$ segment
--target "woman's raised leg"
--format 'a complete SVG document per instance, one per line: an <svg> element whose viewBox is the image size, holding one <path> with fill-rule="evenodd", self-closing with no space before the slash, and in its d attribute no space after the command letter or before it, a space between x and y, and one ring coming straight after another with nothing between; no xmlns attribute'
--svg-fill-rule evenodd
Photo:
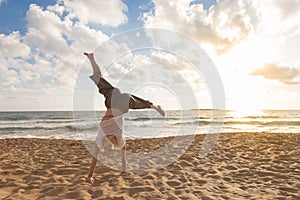
<svg viewBox="0 0 300 200"><path fill-rule="evenodd" d="M165 111L160 107L162 106L156 105L158 106L153 105L150 107L154 109L164 117L165 117Z"/></svg>
<svg viewBox="0 0 300 200"><path fill-rule="evenodd" d="M92 66L93 70L93 74L97 73L101 73L101 71L99 67L94 58L94 54L92 53L86 53L85 51L84 55L86 55L90 62Z"/></svg>

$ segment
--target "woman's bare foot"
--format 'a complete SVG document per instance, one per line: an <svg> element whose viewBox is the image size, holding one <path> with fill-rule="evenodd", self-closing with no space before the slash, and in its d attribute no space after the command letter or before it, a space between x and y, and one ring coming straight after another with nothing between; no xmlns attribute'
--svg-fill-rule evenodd
<svg viewBox="0 0 300 200"><path fill-rule="evenodd" d="M93 59L94 57L93 53L88 53L84 52L84 55L88 57L88 59Z"/></svg>
<svg viewBox="0 0 300 200"><path fill-rule="evenodd" d="M162 106L157 105L159 106L152 106L153 110L154 109L164 117L165 117L165 111L160 107Z"/></svg>
<svg viewBox="0 0 300 200"><path fill-rule="evenodd" d="M131 173L127 171L123 171L122 170L121 175L129 175Z"/></svg>

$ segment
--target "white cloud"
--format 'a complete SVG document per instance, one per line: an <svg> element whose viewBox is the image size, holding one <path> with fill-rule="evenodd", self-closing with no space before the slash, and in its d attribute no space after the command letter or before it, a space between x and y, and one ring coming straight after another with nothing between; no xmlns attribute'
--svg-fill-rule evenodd
<svg viewBox="0 0 300 200"><path fill-rule="evenodd" d="M90 23L94 23L104 25L115 27L123 24L127 22L127 17L125 13L127 10L127 6L120 0L99 1L89 0L65 0L64 5L66 6L66 10L70 12L73 16L78 18L82 22L86 24Z"/></svg>
<svg viewBox="0 0 300 200"><path fill-rule="evenodd" d="M11 86L7 88L3 89L3 91L7 93L14 94L14 93L16 94L20 93L25 94L25 93L30 94L32 94L36 92L35 90L31 89L19 88L12 85L13 86Z"/></svg>
<svg viewBox="0 0 300 200"><path fill-rule="evenodd" d="M165 28L174 30L184 34L203 44L208 43L213 45L218 53L223 53L242 41L251 33L253 27L251 21L252 16L256 14L253 10L250 3L243 0L221 1L215 6L212 6L208 11L204 9L202 4L191 4L192 0L188 1L173 0L169 1L153 0L155 5L154 9L149 12L144 14L143 17L145 27Z"/></svg>
<svg viewBox="0 0 300 200"><path fill-rule="evenodd" d="M295 17L298 17L300 14L299 12L300 8L300 1L298 0L291 0L287 1L277 0L267 0L270 2L275 4L273 5L276 5L279 11L281 16L284 20L292 18L298 19Z"/></svg>
<svg viewBox="0 0 300 200"><path fill-rule="evenodd" d="M54 12L52 7L47 7L51 10L43 10L40 6L32 4L27 12L28 30L25 37L27 43L30 43L37 53L34 56L34 64L29 65L26 69L40 73L43 75L52 75L52 85L58 88L63 87L64 91L69 86L71 90L74 86L74 82L77 71L82 64L82 61L86 58L82 55L84 51L93 51L99 44L108 39L108 36L99 31L97 31L79 22L72 22L68 17L62 19ZM112 52L119 51L127 47L113 42L108 46L106 46L100 50L108 55ZM100 61L105 60L101 57ZM105 58L108 56L102 56Z"/></svg>
<svg viewBox="0 0 300 200"><path fill-rule="evenodd" d="M13 68L19 70L25 68L30 65L27 61L26 63L26 60L19 58L7 58L5 59L6 61L5 66L7 66L9 68Z"/></svg>
<svg viewBox="0 0 300 200"><path fill-rule="evenodd" d="M95 49L97 46L109 38L109 37L100 31L98 31L94 29L92 29L85 25L81 23L75 23L72 27L68 27L67 31L65 33L69 38L72 42L71 46L73 49L71 50L77 51L81 51L81 52Z"/></svg>
<svg viewBox="0 0 300 200"><path fill-rule="evenodd" d="M45 55L47 57L57 57L53 60L50 61L56 64L53 66L61 65L58 61L66 64L63 68L67 69L68 67L76 68L80 65L84 58L83 53L85 51L94 51L95 48L108 39L108 36L101 32L91 28L88 26L80 22L72 22L67 15L65 19L61 19L56 13L49 10L42 10L42 8L36 5L31 5L27 13L28 27L28 31L25 37L27 42L39 51L41 55ZM114 51L119 51L127 47L111 42L110 46L106 46L100 50L103 52L107 52L106 55ZM107 57L108 56L103 56L100 61Z"/></svg>
<svg viewBox="0 0 300 200"><path fill-rule="evenodd" d="M21 57L25 58L25 59L30 57L30 51L31 51L29 46L23 42L23 40L19 32L17 31L15 31L6 36L7 35L1 34L0 35L0 55L4 57Z"/></svg>
<svg viewBox="0 0 300 200"><path fill-rule="evenodd" d="M12 85L19 84L22 82L19 80L18 73L14 70L1 67L0 70L0 81L1 85Z"/></svg>
<svg viewBox="0 0 300 200"><path fill-rule="evenodd" d="M28 22L28 31L25 37L27 42L31 44L35 48L37 48L46 54L66 57L71 55L80 51L92 50L98 45L102 42L108 39L108 36L104 34L100 31L97 31L79 22L72 22L68 16L64 19L57 15L56 12L52 12L53 9L50 6L50 10L43 10L39 6L32 4L27 12L26 18Z"/></svg>
<svg viewBox="0 0 300 200"><path fill-rule="evenodd" d="M170 53L158 50L156 51L149 52L149 55L139 54L131 56L128 63L120 62L116 61L108 70L108 74L104 74L108 79L112 79L115 81L123 82L124 81L129 84L139 85L143 84L147 82L155 82L163 84L181 84L185 82L190 82L191 84L199 78L199 74L195 74L193 66L180 57ZM190 76L194 74L196 76Z"/></svg>
<svg viewBox="0 0 300 200"><path fill-rule="evenodd" d="M27 29L23 37L17 30L8 35L0 34L0 52L1 56L0 63L2 67L0 69L0 82L2 86L1 90L6 92L15 97L22 96L25 100L28 93L21 93L25 92L30 90L38 92L42 95L67 96L72 96L72 92L77 77L78 71L86 59L83 54L84 51L92 52L98 46L109 38L109 37L102 32L92 28L84 23L99 23L103 25L115 27L127 22L127 17L125 14L127 7L122 2L117 0L105 2L85 1L65 1L65 4L61 1L54 5L43 8L32 3L26 13ZM126 45L112 41L98 49L101 53L98 58L100 64L111 62L110 55L119 55L120 52L128 52L129 50ZM48 106L40 102L39 108L44 107ZM88 15L83 13L89 8ZM8 102L6 109L11 108ZM90 64L88 62L89 71L91 72Z"/></svg>
<svg viewBox="0 0 300 200"><path fill-rule="evenodd" d="M69 74L59 73L57 73L53 78L52 83L50 87L51 87L57 91L57 92L62 91L67 91L71 92L73 89L75 84L75 80L74 76L70 76Z"/></svg>
<svg viewBox="0 0 300 200"><path fill-rule="evenodd" d="M5 3L9 0L0 0L0 6L4 3Z"/></svg>
<svg viewBox="0 0 300 200"><path fill-rule="evenodd" d="M54 63L52 63L52 60L44 57L42 57L39 55L34 55L35 64L30 65L25 69L31 70L35 72L39 73L43 75L46 75L51 76L53 72Z"/></svg>
<svg viewBox="0 0 300 200"><path fill-rule="evenodd" d="M67 1L57 1L57 3L43 8L35 4L31 4L28 9L26 15L27 29L23 36L17 31L8 35L0 34L0 53L1 57L0 62L0 75L1 91L7 90L5 95L10 95L15 99L5 103L0 109L44 109L48 109L52 105L57 107L52 109L70 108L72 97L72 92L80 67L88 67L90 73L92 71L89 62L86 66L82 64L86 59L83 54L84 51L91 52L102 43L109 38L106 34L90 26L90 23L114 27L121 25L127 22L127 7L121 0L101 1L65 0ZM115 42L111 42L98 50L104 53L99 55L99 64L106 64L111 61L109 55L115 55L121 52L129 51L126 45ZM39 101L36 107L23 102L24 106L16 102L20 99L30 99L29 89L38 93L41 98L48 101ZM53 104L49 101L53 97ZM50 96L45 98L41 96Z"/></svg>
<svg viewBox="0 0 300 200"><path fill-rule="evenodd" d="M34 4L31 4L27 13L26 17L28 24L28 31L25 37L26 41L34 47L36 47L46 53L61 55L67 55L70 51L68 45L66 41L63 37L63 33L66 31L66 26L56 14L47 10L43 11L42 8Z"/></svg>
<svg viewBox="0 0 300 200"><path fill-rule="evenodd" d="M267 63L269 64L265 64L262 68L257 69L250 74L252 75L261 76L267 79L273 80L277 80L285 84L299 84L300 82L300 80L298 80L300 75L300 70L296 68L289 66L285 64L277 63Z"/></svg>
<svg viewBox="0 0 300 200"><path fill-rule="evenodd" d="M33 83L37 83L37 82L39 83L41 77L39 73L38 75L38 73L26 70L20 70L19 75L20 73L20 79L24 82L28 84Z"/></svg>
<svg viewBox="0 0 300 200"><path fill-rule="evenodd" d="M299 8L300 10L300 4L299 0L291 0L287 1L277 0L266 0L262 1L256 0L252 0L257 6L256 8L259 15L258 21L256 25L256 31L261 34L267 37L278 37L282 35L288 35L295 31L300 24L299 18L300 16Z"/></svg>
<svg viewBox="0 0 300 200"><path fill-rule="evenodd" d="M162 52L158 51L154 51L152 54L150 63L157 63L165 66L175 71L182 70L186 70L191 69L191 65L182 59L180 57L170 53Z"/></svg>
<svg viewBox="0 0 300 200"><path fill-rule="evenodd" d="M111 62L116 62L116 58L118 61L119 62L126 62L132 59L132 53L131 51L125 43L119 43L113 40L110 40L106 41L102 44L98 46L97 47L94 51L96 60L100 66L107 67L113 63Z"/></svg>
<svg viewBox="0 0 300 200"><path fill-rule="evenodd" d="M109 66L111 67L107 69L106 73L104 73L105 78L106 77L109 77L109 79L114 79L118 80L122 78L122 76L124 76L127 72L128 74L128 70L125 69L124 66L123 66L119 63L113 63L113 65Z"/></svg>
<svg viewBox="0 0 300 200"><path fill-rule="evenodd" d="M58 14L60 16L62 16L65 10L65 7L57 4L53 5L47 6L47 10L51 11Z"/></svg>
<svg viewBox="0 0 300 200"><path fill-rule="evenodd" d="M212 6L209 10L203 9L203 4L191 4L192 0L188 1L173 0L169 1L153 0L154 8L147 13L144 13L143 18L145 27L165 28L177 31L190 37L206 48L206 44L215 49L217 53L226 53L233 48L249 38L253 34L271 42L277 43L281 41L285 44L288 43L295 47L296 35L294 34L299 30L300 22L300 14L299 10L300 6L299 0L284 1L278 0L267 0L263 1L257 0L230 0L218 1L217 5ZM295 42L290 42L292 40Z"/></svg>

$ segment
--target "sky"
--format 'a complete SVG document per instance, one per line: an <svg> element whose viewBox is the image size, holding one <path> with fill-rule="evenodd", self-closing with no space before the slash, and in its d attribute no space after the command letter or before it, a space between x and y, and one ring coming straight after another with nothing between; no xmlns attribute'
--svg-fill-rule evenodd
<svg viewBox="0 0 300 200"><path fill-rule="evenodd" d="M76 109L89 110L87 109L104 110L104 100L88 77L93 71L82 52L95 52L96 59L105 76L113 85L120 87L122 91L129 92L162 105L166 109L207 109L214 108L214 93L218 93L210 84L219 77L225 94L224 103L227 109L251 111L261 109L300 109L299 101L300 97L300 0L283 1L279 0L168 0L114 0L106 1L84 0L45 0L41 1L27 0L0 0L0 111L72 110ZM218 74L206 74L205 70L211 70L215 68ZM193 44L204 50L193 53ZM141 48L146 44L155 48ZM150 31L161 30L158 35ZM159 49L166 44L169 49Z"/></svg>

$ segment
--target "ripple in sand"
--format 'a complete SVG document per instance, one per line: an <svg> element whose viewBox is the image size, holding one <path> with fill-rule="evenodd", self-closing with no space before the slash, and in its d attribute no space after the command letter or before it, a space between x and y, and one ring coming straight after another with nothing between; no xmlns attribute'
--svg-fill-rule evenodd
<svg viewBox="0 0 300 200"><path fill-rule="evenodd" d="M226 169L231 170L237 170L237 167L230 165L229 166L225 166Z"/></svg>
<svg viewBox="0 0 300 200"><path fill-rule="evenodd" d="M53 169L51 170L53 174L62 175L71 175L76 173L78 171L75 169L71 169L73 168L69 169L65 168L67 169Z"/></svg>
<svg viewBox="0 0 300 200"><path fill-rule="evenodd" d="M99 197L103 196L103 191L101 190L97 190L95 191L91 191L89 192L92 198L101 198Z"/></svg>
<svg viewBox="0 0 300 200"><path fill-rule="evenodd" d="M182 184L178 181L168 181L166 182L169 186L174 187L181 185Z"/></svg>
<svg viewBox="0 0 300 200"><path fill-rule="evenodd" d="M147 187L143 186L141 187L137 187L129 188L128 191L129 196L132 197L136 196L138 193L145 192L150 192L155 190L155 189L151 187Z"/></svg>
<svg viewBox="0 0 300 200"><path fill-rule="evenodd" d="M203 180L195 180L195 182L199 185L203 185L207 183L207 181Z"/></svg>
<svg viewBox="0 0 300 200"><path fill-rule="evenodd" d="M12 171L12 175L24 175L27 173L25 171L21 170L17 170L19 169Z"/></svg>

